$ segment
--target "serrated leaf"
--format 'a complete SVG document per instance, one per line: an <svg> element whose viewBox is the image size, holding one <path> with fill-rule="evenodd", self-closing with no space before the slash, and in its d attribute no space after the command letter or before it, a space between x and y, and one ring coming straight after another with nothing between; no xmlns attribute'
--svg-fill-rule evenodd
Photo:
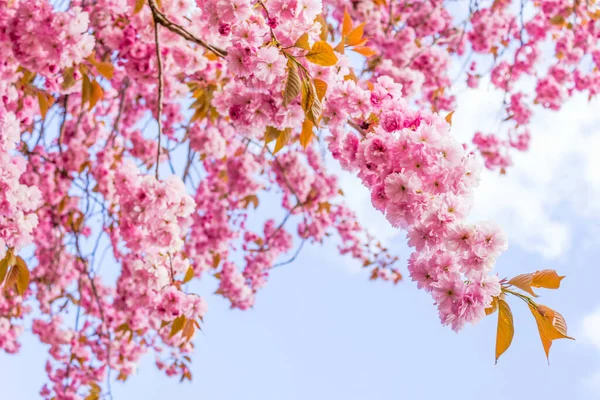
<svg viewBox="0 0 600 400"><path fill-rule="evenodd" d="M291 60L288 60L288 74L284 91L283 96L283 105L284 107L290 104L301 92L301 87L302 83L296 63Z"/></svg>
<svg viewBox="0 0 600 400"><path fill-rule="evenodd" d="M134 10L134 15L141 11L143 7L146 2L146 0L136 0L136 2Z"/></svg>
<svg viewBox="0 0 600 400"><path fill-rule="evenodd" d="M377 54L378 53L369 47L365 46L356 46L352 48L353 51L358 53L366 57L370 57Z"/></svg>
<svg viewBox="0 0 600 400"><path fill-rule="evenodd" d="M0 286L5 279L9 268L11 266L10 263L12 256L12 255L9 250L6 255L0 262Z"/></svg>
<svg viewBox="0 0 600 400"><path fill-rule="evenodd" d="M16 256L16 265L12 268L17 268L17 277L16 284L17 292L22 296L28 288L30 279L30 274L26 264L24 260L20 256Z"/></svg>
<svg viewBox="0 0 600 400"><path fill-rule="evenodd" d="M455 110L452 111L446 115L445 119L448 124L452 125L452 119L455 112Z"/></svg>
<svg viewBox="0 0 600 400"><path fill-rule="evenodd" d="M273 154L275 154L281 150L284 146L288 144L291 138L291 128L287 128L280 132L281 133L277 139L276 142Z"/></svg>
<svg viewBox="0 0 600 400"><path fill-rule="evenodd" d="M103 98L104 94L102 87L98 84L99 83L95 80L91 82L91 90L90 97L89 110L90 110L95 106L97 102Z"/></svg>
<svg viewBox="0 0 600 400"><path fill-rule="evenodd" d="M294 46L305 50L310 50L309 37L307 33L305 33L299 37Z"/></svg>
<svg viewBox="0 0 600 400"><path fill-rule="evenodd" d="M328 32L328 25L325 18L324 18L322 14L320 14L315 18L315 22L319 22L321 26L320 39L323 41L327 40Z"/></svg>
<svg viewBox="0 0 600 400"><path fill-rule="evenodd" d="M114 66L112 63L108 62L96 62L95 65L96 68L101 75L107 79L112 79L114 74Z"/></svg>
<svg viewBox="0 0 600 400"><path fill-rule="evenodd" d="M309 120L305 119L303 123L302 130L300 135L300 139L299 139L302 146L306 149L312 140L313 136L314 136L313 132L313 128L314 124Z"/></svg>
<svg viewBox="0 0 600 400"><path fill-rule="evenodd" d="M323 97L324 97L327 91L328 86L326 82L320 79L316 78L313 81L315 87L316 95L317 93L317 98L322 101Z"/></svg>
<svg viewBox="0 0 600 400"><path fill-rule="evenodd" d="M346 44L350 46L362 45L363 37L363 33L365 23L363 22L349 33L346 38Z"/></svg>
<svg viewBox="0 0 600 400"><path fill-rule="evenodd" d="M530 294L535 297L538 297L532 289L531 286L533 278L533 274L529 273L527 274L523 274L516 276L508 281L508 283Z"/></svg>
<svg viewBox="0 0 600 400"><path fill-rule="evenodd" d="M169 336L170 337L172 337L177 334L177 333L183 329L186 318L183 314L174 320L172 324L171 329Z"/></svg>
<svg viewBox="0 0 600 400"><path fill-rule="evenodd" d="M337 63L338 59L334 52L333 48L327 42L323 41L319 41L314 44L310 51L306 54L306 59L315 64L323 66L332 66Z"/></svg>
<svg viewBox="0 0 600 400"><path fill-rule="evenodd" d="M4 283L4 289L6 293L9 290L14 287L18 279L18 268L14 265L12 265L9 269L7 273L5 282Z"/></svg>
<svg viewBox="0 0 600 400"><path fill-rule="evenodd" d="M342 27L342 36L345 36L349 34L352 30L352 21L350 16L346 9L345 8L344 13Z"/></svg>
<svg viewBox="0 0 600 400"><path fill-rule="evenodd" d="M495 355L495 360L496 364L501 355L510 347L514 334L513 316L510 308L507 302L501 299L498 299L498 320L496 344Z"/></svg>
<svg viewBox="0 0 600 400"><path fill-rule="evenodd" d="M552 289L558 289L562 280L566 276L560 276L553 270L542 270L540 271L536 271L533 275L531 285L532 287Z"/></svg>
<svg viewBox="0 0 600 400"><path fill-rule="evenodd" d="M190 266L187 271L184 277L183 282L184 283L186 283L192 280L194 276L194 270L192 266Z"/></svg>
<svg viewBox="0 0 600 400"><path fill-rule="evenodd" d="M529 307L536 321L541 341L547 358L549 361L549 353L553 340L565 338L575 340L571 337L567 336L566 331L566 324L562 315L546 306L540 305L529 304Z"/></svg>

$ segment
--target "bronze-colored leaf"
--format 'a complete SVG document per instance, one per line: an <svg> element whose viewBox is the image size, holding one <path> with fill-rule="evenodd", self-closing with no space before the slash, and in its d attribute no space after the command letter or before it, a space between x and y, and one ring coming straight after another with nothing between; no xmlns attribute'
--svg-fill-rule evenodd
<svg viewBox="0 0 600 400"><path fill-rule="evenodd" d="M320 79L316 78L313 81L315 87L316 95L317 93L317 98L322 101L327 91L328 86L326 82Z"/></svg>
<svg viewBox="0 0 600 400"><path fill-rule="evenodd" d="M523 274L516 276L508 281L508 283L530 294L535 297L538 297L533 291L531 287L533 279L533 274L529 273L530 274Z"/></svg>
<svg viewBox="0 0 600 400"><path fill-rule="evenodd" d="M18 269L15 265L11 265L13 266L10 266L6 276L6 279L4 283L4 289L7 293L10 289L14 288L18 279Z"/></svg>
<svg viewBox="0 0 600 400"><path fill-rule="evenodd" d="M11 250L7 251L6 255L0 262L0 286L4 281L6 276L9 268L9 267L13 266L11 264L12 255L10 251Z"/></svg>
<svg viewBox="0 0 600 400"><path fill-rule="evenodd" d="M284 91L283 96L283 105L284 107L290 104L301 92L301 87L302 83L298 68L295 62L291 60L288 60L288 74Z"/></svg>
<svg viewBox="0 0 600 400"><path fill-rule="evenodd" d="M186 318L183 314L174 320L172 324L170 333L169 337L173 337L175 335L180 331L183 329Z"/></svg>
<svg viewBox="0 0 600 400"><path fill-rule="evenodd" d="M13 269L15 268L17 269L17 273L16 286L18 294L22 296L26 291L29 285L30 278L30 274L26 264L24 260L20 256L16 256L16 263Z"/></svg>
<svg viewBox="0 0 600 400"><path fill-rule="evenodd" d="M89 102L91 96L92 90L91 82L89 78L86 74L83 74L82 81L82 98L81 103L82 101L82 107L88 102Z"/></svg>
<svg viewBox="0 0 600 400"><path fill-rule="evenodd" d="M195 320L190 320L188 319L183 329L182 335L187 341L191 340L192 337L195 331L194 324Z"/></svg>
<svg viewBox="0 0 600 400"><path fill-rule="evenodd" d="M558 289L562 280L566 276L560 276L553 270L547 270L537 271L533 274L531 286L541 288L554 289Z"/></svg>
<svg viewBox="0 0 600 400"><path fill-rule="evenodd" d="M323 66L332 66L337 63L338 59L334 52L333 48L325 41L319 41L314 44L310 51L306 54L306 59L313 63Z"/></svg>
<svg viewBox="0 0 600 400"><path fill-rule="evenodd" d="M499 358L511 345L514 334L513 316L510 308L507 302L501 299L498 299L498 320L496 344L495 357L496 364Z"/></svg>
<svg viewBox="0 0 600 400"><path fill-rule="evenodd" d="M63 76L63 81L61 85L63 90L65 90L69 89L75 85L76 81L74 77L74 70L73 66L68 68L64 69L62 74Z"/></svg>

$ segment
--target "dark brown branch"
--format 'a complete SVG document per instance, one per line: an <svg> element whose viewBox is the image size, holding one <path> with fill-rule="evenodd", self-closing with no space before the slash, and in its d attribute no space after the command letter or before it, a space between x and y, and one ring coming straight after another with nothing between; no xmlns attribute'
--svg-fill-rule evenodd
<svg viewBox="0 0 600 400"><path fill-rule="evenodd" d="M212 52L219 57L223 58L227 55L226 51L217 47L213 46L198 38L181 26L169 20L159 9L156 0L148 0L148 3L151 9L155 23L162 25L170 31L177 34L187 40L197 44Z"/></svg>
<svg viewBox="0 0 600 400"><path fill-rule="evenodd" d="M153 13L154 18L155 32L155 41L157 61L158 75L158 88L157 111L158 133L158 141L156 163L156 167L155 176L157 180L159 176L159 168L161 147L162 131L162 119L164 87L163 82L163 72L161 52L160 48L159 31L159 23L156 18L156 14Z"/></svg>

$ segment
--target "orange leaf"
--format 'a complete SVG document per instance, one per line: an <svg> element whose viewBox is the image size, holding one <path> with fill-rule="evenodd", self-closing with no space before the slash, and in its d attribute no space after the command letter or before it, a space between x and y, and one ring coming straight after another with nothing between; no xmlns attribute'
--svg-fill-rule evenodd
<svg viewBox="0 0 600 400"><path fill-rule="evenodd" d="M486 315L490 315L497 311L498 307L498 299L497 297L493 297L490 306L487 308L485 310Z"/></svg>
<svg viewBox="0 0 600 400"><path fill-rule="evenodd" d="M108 62L96 62L94 65L100 74L107 79L112 79L112 78L114 74L114 66L112 63Z"/></svg>
<svg viewBox="0 0 600 400"><path fill-rule="evenodd" d="M134 10L134 14L136 14L141 11L146 1L147 0L136 0L136 2Z"/></svg>
<svg viewBox="0 0 600 400"><path fill-rule="evenodd" d="M299 37L294 46L305 50L310 50L310 47L308 39L309 39L308 35L309 34L305 33Z"/></svg>
<svg viewBox="0 0 600 400"><path fill-rule="evenodd" d="M533 279L533 274L523 274L516 276L507 282L510 284L530 294L535 297L539 297L533 291L531 287Z"/></svg>
<svg viewBox="0 0 600 400"><path fill-rule="evenodd" d="M566 323L563 317L557 312L543 305L539 305L529 304L529 307L536 321L541 340L547 359L549 359L549 353L553 340L565 338L575 340L571 337L567 336L566 327Z"/></svg>
<svg viewBox="0 0 600 400"><path fill-rule="evenodd" d="M190 281L194 276L194 270L192 266L190 266L187 271L184 277L183 282L184 283L186 283Z"/></svg>
<svg viewBox="0 0 600 400"><path fill-rule="evenodd" d="M554 289L558 289L562 280L566 276L560 276L553 270L543 270L541 271L537 271L533 274L531 286L541 288Z"/></svg>
<svg viewBox="0 0 600 400"><path fill-rule="evenodd" d="M313 128L314 124L309 120L305 119L303 124L302 129L300 136L300 142L302 146L306 149L310 143L314 135L313 134Z"/></svg>
<svg viewBox="0 0 600 400"><path fill-rule="evenodd" d="M98 84L99 83L95 80L91 82L91 90L90 97L89 110L90 110L95 106L97 102L103 98L104 94L102 87Z"/></svg>
<svg viewBox="0 0 600 400"><path fill-rule="evenodd" d="M498 320L496 344L495 357L496 364L501 355L510 347L514 334L513 316L510 308L507 302L501 299L498 299Z"/></svg>
<svg viewBox="0 0 600 400"><path fill-rule="evenodd" d="M287 128L280 132L282 133L277 138L273 154L275 154L280 151L283 147L289 143L291 136L291 128Z"/></svg>
<svg viewBox="0 0 600 400"><path fill-rule="evenodd" d="M445 118L446 122L448 122L448 124L452 125L452 119L455 112L456 111L451 111Z"/></svg>
<svg viewBox="0 0 600 400"><path fill-rule="evenodd" d="M274 140L275 140L280 136L281 132L281 131L274 127L270 126L267 127L264 137L265 143L266 144L267 144Z"/></svg>
<svg viewBox="0 0 600 400"><path fill-rule="evenodd" d="M307 53L306 58L309 61L322 66L332 66L337 63L338 59L334 52L333 48L326 41L320 41L315 43L311 50Z"/></svg>
<svg viewBox="0 0 600 400"><path fill-rule="evenodd" d="M45 92L41 91L38 91L37 94L40 111L43 120L44 119L45 119L48 109L52 106L54 99L53 97Z"/></svg>
<svg viewBox="0 0 600 400"><path fill-rule="evenodd" d="M350 46L353 46L358 45L361 41L363 36L364 22L358 26L351 31L346 38L346 44Z"/></svg>
<svg viewBox="0 0 600 400"><path fill-rule="evenodd" d="M343 18L342 29L341 34L342 32L342 36L346 36L351 32L352 28L352 21L350 16L346 9L345 9Z"/></svg>
<svg viewBox="0 0 600 400"><path fill-rule="evenodd" d="M370 57L377 54L378 53L369 47L365 46L356 46L352 48L352 50L366 57Z"/></svg>

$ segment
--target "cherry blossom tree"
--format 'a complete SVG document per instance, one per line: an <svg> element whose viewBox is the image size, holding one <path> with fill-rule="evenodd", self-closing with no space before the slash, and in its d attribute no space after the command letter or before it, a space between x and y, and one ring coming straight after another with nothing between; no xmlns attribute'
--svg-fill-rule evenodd
<svg viewBox="0 0 600 400"><path fill-rule="evenodd" d="M261 302L256 297L276 266L292 263L305 244L329 244L367 269L369 278L399 283L404 269L419 288L431 294L442 323L456 330L498 311L497 359L510 346L514 328L507 295L523 299L535 317L546 356L554 339L568 338L565 319L557 312L536 302L534 288L557 289L563 277L550 269L502 279L493 270L496 259L506 250L508 241L500 227L491 221L470 223L471 196L483 167L510 174L512 151L526 151L533 131L527 127L535 108L557 110L577 91L592 97L600 90L600 10L594 0L80 0L0 0L0 284L0 350L18 354L24 326L50 348L46 368L49 382L40 391L44 399L91 400L110 395L111 379L126 380L143 354L152 353L165 374L191 380L190 365L194 334L201 328L207 308L206 294L190 291L191 280L213 280L215 291L236 309L246 310ZM346 204L335 175L324 166L329 156L371 191L372 204L396 228L405 232L413 254L403 261L362 227ZM483 79L504 92L498 132L473 132L472 143L459 143L451 133L456 87L476 88ZM258 230L249 221L266 195L276 198L284 217L267 219ZM107 272L106 264L118 266L114 279Z"/></svg>

